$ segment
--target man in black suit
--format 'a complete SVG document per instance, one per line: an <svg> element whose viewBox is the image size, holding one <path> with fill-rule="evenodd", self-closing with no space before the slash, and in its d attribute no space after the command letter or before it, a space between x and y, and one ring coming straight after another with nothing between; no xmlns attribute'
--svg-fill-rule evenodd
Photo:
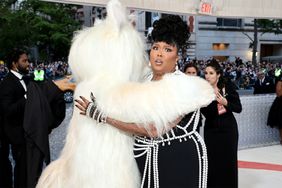
<svg viewBox="0 0 282 188"><path fill-rule="evenodd" d="M23 75L27 74L29 69L29 65L28 58L27 54L23 51L19 50L14 50L9 56L7 63L8 68L10 71L4 79L1 84L0 93L0 100L1 106L3 110L3 129L6 137L11 145L12 155L15 161L14 174L14 187L26 187L26 147L25 143L23 126L24 110L26 98L26 84L22 79Z"/></svg>
<svg viewBox="0 0 282 188"><path fill-rule="evenodd" d="M252 94L259 94L274 93L275 91L275 87L273 79L269 78L271 77L266 76L266 74L264 70L260 70L257 74L257 80L255 82L254 89L254 93Z"/></svg>
<svg viewBox="0 0 282 188"><path fill-rule="evenodd" d="M35 187L36 182L40 175L42 168L44 158L50 159L49 152L48 134L52 128L60 124L64 117L65 109L65 105L62 101L62 91L74 89L75 84L68 82L68 80L62 80L54 82L50 81L45 83L38 83L30 82L28 85L28 81L25 77L29 71L29 65L27 53L22 50L15 49L8 55L7 62L7 67L9 68L9 72L1 84L0 93L0 104L3 114L3 132L8 141L11 146L12 155L15 162L14 173L14 188ZM38 148L37 143L41 144L42 147ZM39 131L40 135L32 134ZM40 96L35 93L33 92L40 92ZM58 121L55 116L60 116ZM42 106L44 110L40 112L41 108ZM37 122L33 122L36 117ZM47 108L48 114L45 113ZM29 91L30 85L32 89ZM42 153L42 148L45 150ZM35 103L32 101L39 101ZM40 118L45 118L44 120Z"/></svg>

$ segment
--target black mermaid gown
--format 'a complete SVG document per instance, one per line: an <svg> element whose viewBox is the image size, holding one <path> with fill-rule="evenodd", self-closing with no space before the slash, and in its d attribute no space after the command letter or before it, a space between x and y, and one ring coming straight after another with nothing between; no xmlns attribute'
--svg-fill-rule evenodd
<svg viewBox="0 0 282 188"><path fill-rule="evenodd" d="M163 138L153 139L146 137L135 137L134 153L139 169L141 173L142 183L141 187L148 188L205 188L207 181L207 154L205 145L203 140L196 130L199 120L200 112L199 110L184 117L179 124L179 125L163 136Z"/></svg>

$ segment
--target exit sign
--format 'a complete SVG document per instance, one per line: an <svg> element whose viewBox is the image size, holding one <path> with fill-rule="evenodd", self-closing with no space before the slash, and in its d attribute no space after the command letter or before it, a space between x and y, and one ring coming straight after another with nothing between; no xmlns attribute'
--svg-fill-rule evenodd
<svg viewBox="0 0 282 188"><path fill-rule="evenodd" d="M206 2L202 2L200 3L199 12L201 14L212 15L212 8L213 8L211 3Z"/></svg>

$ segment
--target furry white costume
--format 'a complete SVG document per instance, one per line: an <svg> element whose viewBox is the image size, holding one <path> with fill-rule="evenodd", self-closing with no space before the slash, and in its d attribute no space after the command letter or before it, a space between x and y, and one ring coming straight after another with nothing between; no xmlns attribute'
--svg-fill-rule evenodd
<svg viewBox="0 0 282 188"><path fill-rule="evenodd" d="M127 122L136 122L145 127L150 122L154 122L159 133L166 129L169 124L179 116L195 110L202 106L208 105L214 98L213 90L207 82L200 78L187 76L183 74L167 74L161 81L140 83L146 69L144 43L138 32L133 28L124 10L118 0L111 0L107 7L108 14L106 20L93 27L79 32L74 39L69 56L69 63L78 82L75 94L75 99L79 96L90 96L90 91L94 93L99 108L110 117ZM133 136L106 124L98 124L88 117L80 115L78 109L74 109L64 148L60 157L46 168L40 178L37 188L135 188L140 187L140 179L133 153Z"/></svg>

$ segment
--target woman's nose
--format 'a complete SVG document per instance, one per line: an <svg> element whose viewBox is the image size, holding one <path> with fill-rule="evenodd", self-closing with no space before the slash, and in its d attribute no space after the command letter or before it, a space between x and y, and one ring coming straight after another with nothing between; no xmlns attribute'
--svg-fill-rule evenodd
<svg viewBox="0 0 282 188"><path fill-rule="evenodd" d="M160 50L157 51L157 56L160 57L162 56L162 51Z"/></svg>

